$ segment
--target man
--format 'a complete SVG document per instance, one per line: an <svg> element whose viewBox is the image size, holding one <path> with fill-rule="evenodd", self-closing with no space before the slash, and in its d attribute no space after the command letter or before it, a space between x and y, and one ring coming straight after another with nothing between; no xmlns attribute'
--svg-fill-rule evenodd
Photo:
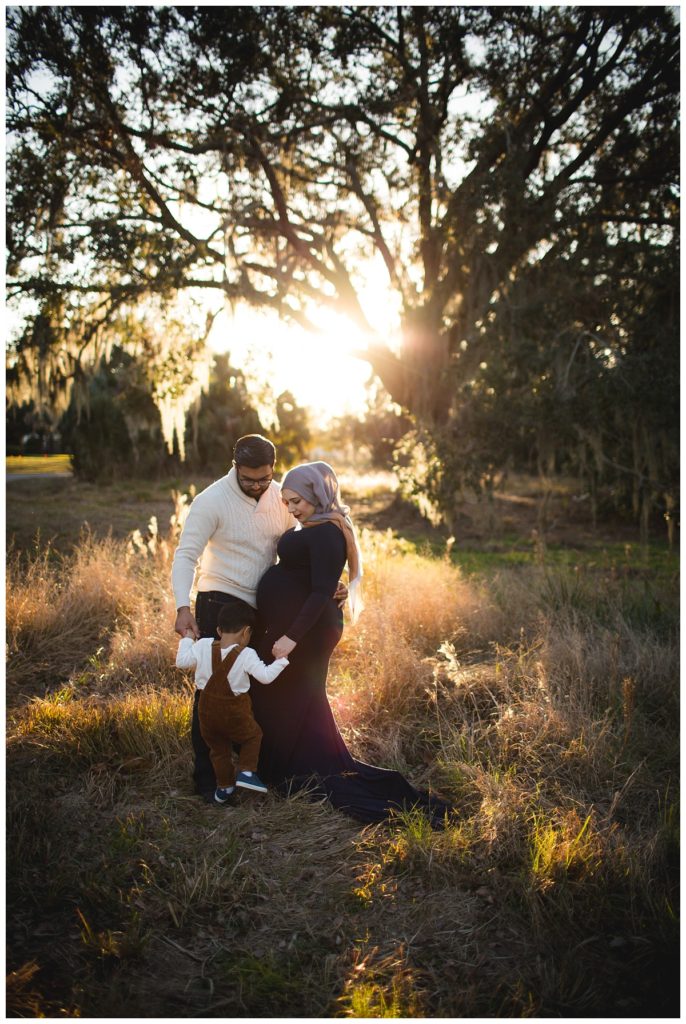
<svg viewBox="0 0 686 1024"><path fill-rule="evenodd" d="M273 480L275 453L273 442L255 433L241 438L235 443L233 465L229 473L206 488L192 502L173 561L172 582L177 611L175 630L181 635L190 628L196 636L215 636L216 619L220 605L230 598L243 600L254 608L257 584L265 571L276 560L276 545L280 536L296 523L281 502L280 486ZM190 594L199 561L198 591L194 618L190 608Z"/></svg>
<svg viewBox="0 0 686 1024"><path fill-rule="evenodd" d="M256 607L256 589L262 575L276 559L276 547L279 537L295 523L281 501L279 486L273 479L276 452L273 443L262 436L254 434L242 437L235 443L233 465L228 474L208 486L192 502L173 560L172 583L177 611L175 630L182 636L190 629L196 637L216 637L217 619L220 608L227 602L240 602ZM198 705L200 691L196 690L193 708L191 736L195 759L193 778L196 792L209 799L217 786L209 750L200 733ZM198 563L198 590L195 605L195 616L191 613L190 596Z"/></svg>
<svg viewBox="0 0 686 1024"><path fill-rule="evenodd" d="M208 486L192 502L173 560L172 584L177 612L175 630L182 637L189 629L196 638L205 637L217 638L217 618L222 605L231 602L245 603L256 608L256 590L262 575L276 560L276 546L281 535L296 523L282 502L279 485L273 479L276 452L273 443L260 435L252 434L239 438L234 447L233 466L228 474ZM211 801L217 785L208 747L201 736L198 712L199 691L195 691L191 735L195 759L193 778L196 792ZM190 598L197 567L198 577L195 616L191 613ZM339 584L336 600L346 599L347 589Z"/></svg>

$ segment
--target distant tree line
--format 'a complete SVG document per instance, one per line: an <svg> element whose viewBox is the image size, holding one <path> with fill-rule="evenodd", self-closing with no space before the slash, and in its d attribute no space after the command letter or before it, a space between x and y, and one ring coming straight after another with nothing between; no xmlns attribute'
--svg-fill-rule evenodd
<svg viewBox="0 0 686 1024"><path fill-rule="evenodd" d="M232 367L227 354L213 357L207 385L187 411L182 439L174 429L170 448L165 437L160 411L152 396L148 375L149 365L116 345L108 358L89 374L85 390L73 391L66 409L59 418L43 416L33 400L8 405L6 441L8 454L43 454L66 450L71 456L74 473L82 479L98 482L124 478L176 476L183 468L204 475L222 475L231 467L234 444L239 437L250 432L267 433L278 444L280 468L285 468L307 457L311 436L308 414L287 391L276 397L275 418L264 424L253 404L242 372Z"/></svg>
<svg viewBox="0 0 686 1024"><path fill-rule="evenodd" d="M30 381L36 404L51 405L55 391L80 377L107 324L149 294L164 302L187 290L276 310L282 317L307 325L317 302L345 311L357 324L375 373L414 425L415 482L449 519L464 487L488 490L505 465L578 473L595 499L636 515L645 526L656 513L674 515L678 483L678 345L679 27L672 7L578 7L362 6L319 7L20 7L8 9L7 107L10 136L7 165L10 297L30 309L9 353L13 380ZM365 258L379 258L399 304L403 347L396 351L371 329L359 293Z"/></svg>

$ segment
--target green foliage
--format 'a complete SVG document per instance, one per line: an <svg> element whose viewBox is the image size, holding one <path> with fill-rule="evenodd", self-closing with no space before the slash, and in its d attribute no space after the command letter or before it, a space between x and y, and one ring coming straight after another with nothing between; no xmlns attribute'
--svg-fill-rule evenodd
<svg viewBox="0 0 686 1024"><path fill-rule="evenodd" d="M357 455L361 452L368 452L370 465L375 468L387 469L392 466L394 450L412 427L412 421L399 407L390 402L382 387L369 386L366 407L360 416L348 415L340 417L333 422L328 432L327 441L334 448Z"/></svg>
<svg viewBox="0 0 686 1024"><path fill-rule="evenodd" d="M390 985L378 982L371 982L364 980L356 984L352 984L341 999L341 1004L344 1009L344 1016L365 1019L388 1018L412 1018L422 1015L416 1011L421 1010L420 1001L410 987L394 979Z"/></svg>
<svg viewBox="0 0 686 1024"><path fill-rule="evenodd" d="M238 438L248 433L264 433L258 415L251 405L243 374L231 365L229 355L216 355L212 366L207 390L203 392L190 412L186 428L186 449L188 462L191 469L219 475L228 472L232 462L234 444Z"/></svg>
<svg viewBox="0 0 686 1024"><path fill-rule="evenodd" d="M273 954L262 959L249 954L245 954L237 959L227 958L225 963L217 964L217 969L238 984L241 1004L247 1011L264 1015L282 1016L299 1013L302 1009L302 1003L305 993L302 980L299 976L298 966L293 960L292 956L280 958Z"/></svg>
<svg viewBox="0 0 686 1024"><path fill-rule="evenodd" d="M284 470L302 461L307 461L311 439L308 412L299 406L291 392L284 392L276 399L276 408L277 424L268 432L276 447L279 468Z"/></svg>
<svg viewBox="0 0 686 1024"><path fill-rule="evenodd" d="M132 357L120 349L113 351L111 360L102 364L100 370L87 383L83 407L79 409L79 400L75 393L60 425L66 449L71 452L74 472L77 476L90 481L104 481L131 476L156 476L169 467L170 459L162 439L160 416L146 383L143 367Z"/></svg>
<svg viewBox="0 0 686 1024"><path fill-rule="evenodd" d="M52 454L61 451L61 437L55 430L53 418L46 415L45 410L38 410L33 400L15 403L6 400L6 452L7 456L20 455L39 455Z"/></svg>
<svg viewBox="0 0 686 1024"><path fill-rule="evenodd" d="M220 475L226 473L231 466L234 446L239 437L249 433L259 433L269 436L276 446L279 471L307 458L311 436L307 411L299 406L291 392L285 392L278 396L275 403L276 423L263 424L255 408L242 371L231 366L230 355L214 356L207 386L190 410L186 427L185 442L187 461L190 469L205 474Z"/></svg>
<svg viewBox="0 0 686 1024"><path fill-rule="evenodd" d="M495 473L509 467L551 477L558 471L577 476L590 496L592 515L616 511L640 520L645 539L649 525L674 519L678 498L679 460L679 378L678 247L665 236L649 245L644 234L630 233L619 241L594 232L557 266L532 268L520 274L505 297L493 303L492 316L481 341L483 361L473 381L458 388L454 412L426 443L438 461L437 472L427 474L428 486L440 508L449 508L459 485L490 491Z"/></svg>

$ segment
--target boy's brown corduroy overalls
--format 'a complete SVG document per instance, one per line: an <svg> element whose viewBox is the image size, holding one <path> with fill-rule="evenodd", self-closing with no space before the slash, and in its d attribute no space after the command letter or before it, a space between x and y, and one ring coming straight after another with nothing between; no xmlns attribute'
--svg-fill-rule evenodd
<svg viewBox="0 0 686 1024"><path fill-rule="evenodd" d="M238 771L256 771L263 732L254 718L249 693L234 694L228 682L228 675L240 651L237 647L222 660L219 640L212 643L212 674L200 695L198 708L201 733L210 750L210 757L215 773L218 787L227 788L235 785L236 773L232 757L232 743L240 744Z"/></svg>

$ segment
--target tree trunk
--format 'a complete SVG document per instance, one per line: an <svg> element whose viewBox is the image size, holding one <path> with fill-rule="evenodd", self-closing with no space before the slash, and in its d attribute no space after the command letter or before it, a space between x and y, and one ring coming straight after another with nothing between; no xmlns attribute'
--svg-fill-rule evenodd
<svg viewBox="0 0 686 1024"><path fill-rule="evenodd" d="M413 312L404 325L401 357L396 356L385 346L371 347L367 354L373 369L394 401L424 426L431 428L443 426L448 419L453 392L449 373L450 365L447 334L433 326L431 312L421 309Z"/></svg>

